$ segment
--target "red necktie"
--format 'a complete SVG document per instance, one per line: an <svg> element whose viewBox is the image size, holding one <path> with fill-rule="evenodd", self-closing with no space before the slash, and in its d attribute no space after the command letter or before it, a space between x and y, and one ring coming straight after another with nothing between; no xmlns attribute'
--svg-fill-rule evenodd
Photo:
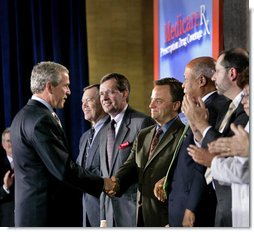
<svg viewBox="0 0 254 232"><path fill-rule="evenodd" d="M153 152L155 148L159 141L159 137L162 132L163 132L161 128L162 127L159 127L156 132L154 137L153 138L150 149L148 160L150 160L152 158L153 154Z"/></svg>

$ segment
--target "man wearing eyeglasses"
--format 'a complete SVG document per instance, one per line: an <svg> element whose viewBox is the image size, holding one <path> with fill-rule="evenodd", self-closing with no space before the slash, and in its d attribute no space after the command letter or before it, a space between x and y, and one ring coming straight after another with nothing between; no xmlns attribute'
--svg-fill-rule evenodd
<svg viewBox="0 0 254 232"><path fill-rule="evenodd" d="M141 129L154 124L152 118L134 109L128 104L130 92L130 84L128 80L124 75L117 73L110 73L101 78L100 85L100 100L104 111L110 115L111 121L103 130L101 136L100 149L101 167L102 175L105 177L110 177L114 175L122 164L126 161L129 156L133 142ZM136 226L136 214L137 184L133 184L128 189L120 198L111 198L102 194L101 199L101 219L104 223L106 221L108 227L131 227Z"/></svg>

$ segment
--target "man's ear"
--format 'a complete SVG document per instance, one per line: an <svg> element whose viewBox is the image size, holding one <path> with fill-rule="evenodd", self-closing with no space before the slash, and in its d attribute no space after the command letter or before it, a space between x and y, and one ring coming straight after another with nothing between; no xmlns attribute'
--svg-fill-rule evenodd
<svg viewBox="0 0 254 232"><path fill-rule="evenodd" d="M123 96L127 99L129 95L129 91L128 90L124 90L123 92Z"/></svg>
<svg viewBox="0 0 254 232"><path fill-rule="evenodd" d="M52 94L53 94L53 88L51 87L53 87L51 82L48 81L46 84L46 88L49 93Z"/></svg>
<svg viewBox="0 0 254 232"><path fill-rule="evenodd" d="M233 68L230 68L229 72L231 81L236 81L238 74L238 72L236 68L232 67Z"/></svg>
<svg viewBox="0 0 254 232"><path fill-rule="evenodd" d="M177 111L181 108L181 101L175 101L173 104L174 111L178 112Z"/></svg>
<svg viewBox="0 0 254 232"><path fill-rule="evenodd" d="M205 86L207 84L207 80L205 76L202 75L199 79L199 82L201 86Z"/></svg>

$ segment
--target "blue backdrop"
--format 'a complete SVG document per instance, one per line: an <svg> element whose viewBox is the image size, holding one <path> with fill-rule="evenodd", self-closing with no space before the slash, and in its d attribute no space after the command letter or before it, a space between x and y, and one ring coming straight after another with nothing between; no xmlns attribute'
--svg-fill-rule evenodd
<svg viewBox="0 0 254 232"><path fill-rule="evenodd" d="M84 120L81 104L82 88L88 85L88 72L87 49L85 4L85 0L0 0L0 81L1 85L0 100L1 113L0 116L0 131L2 132L4 128L10 125L14 116L27 102L31 96L30 85L30 76L33 66L37 63L44 60L51 60L65 65L70 70L70 79L71 83L70 88L72 93L65 104L65 108L57 112L61 120L69 141L72 152L72 156L76 158L78 154L78 149L79 139L82 133L89 128L89 124Z"/></svg>

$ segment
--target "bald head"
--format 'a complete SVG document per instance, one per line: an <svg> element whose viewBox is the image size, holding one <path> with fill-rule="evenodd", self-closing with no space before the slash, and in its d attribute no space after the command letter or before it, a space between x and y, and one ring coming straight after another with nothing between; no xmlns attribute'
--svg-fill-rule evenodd
<svg viewBox="0 0 254 232"><path fill-rule="evenodd" d="M212 57L208 57L204 56L205 57L199 57L192 60L187 64L187 68L190 68L194 76L195 75L197 77L202 76L200 75L207 77L205 78L211 79L215 71L215 66L216 62Z"/></svg>
<svg viewBox="0 0 254 232"><path fill-rule="evenodd" d="M202 97L211 92L216 90L214 82L212 80L212 76L214 75L215 71L215 61L212 57L208 57L204 56L205 57L199 57L192 60L186 66L184 75L185 77L185 81L183 85L184 90L185 94L189 94L195 98Z"/></svg>

